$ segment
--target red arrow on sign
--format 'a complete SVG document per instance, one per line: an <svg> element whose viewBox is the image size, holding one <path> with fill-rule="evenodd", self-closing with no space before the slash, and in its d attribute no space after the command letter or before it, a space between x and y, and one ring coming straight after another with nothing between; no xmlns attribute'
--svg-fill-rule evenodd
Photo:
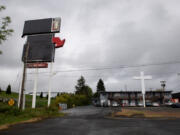
<svg viewBox="0 0 180 135"><path fill-rule="evenodd" d="M56 48L64 47L63 46L65 42L65 39L62 40L58 37L54 37L53 36L52 41L55 45L55 49Z"/></svg>

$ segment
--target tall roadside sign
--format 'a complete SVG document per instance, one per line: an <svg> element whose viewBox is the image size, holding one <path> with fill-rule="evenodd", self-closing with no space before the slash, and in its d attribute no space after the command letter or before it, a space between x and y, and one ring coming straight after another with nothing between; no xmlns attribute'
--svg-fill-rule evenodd
<svg viewBox="0 0 180 135"><path fill-rule="evenodd" d="M45 18L47 19L43 19L31 20L25 21L24 26L22 37L23 37L27 36L27 40L25 44L24 45L22 56L22 60L24 64L23 76L22 81L21 90L19 91L20 99L19 108L23 110L23 101L24 96L23 96L25 89L26 72L26 68L36 68L36 72L34 82L34 86L32 104L32 108L35 108L36 104L36 96L37 86L38 72L38 68L48 68L48 63L51 63L50 69L49 82L49 90L48 95L49 93L48 100L48 106L50 105L51 95L51 87L52 67L52 63L54 62L55 52L55 48L58 48L63 47L64 43L65 43L65 39L61 40L59 37L55 37L55 33L59 33L60 31L61 19L59 18Z"/></svg>

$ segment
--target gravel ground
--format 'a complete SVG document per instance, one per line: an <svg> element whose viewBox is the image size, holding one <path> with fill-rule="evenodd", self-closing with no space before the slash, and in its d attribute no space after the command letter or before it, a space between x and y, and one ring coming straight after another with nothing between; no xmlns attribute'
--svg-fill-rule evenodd
<svg viewBox="0 0 180 135"><path fill-rule="evenodd" d="M24 124L20 124L12 127L7 130L0 131L0 135L176 135L180 134L180 119L176 119L172 120L168 119L154 119L132 118L112 119L104 117L105 116L112 112L122 110L119 108L107 108L88 106L86 107L79 107L63 111L64 112L65 112L69 114L65 117L50 119L49 119L35 123Z"/></svg>
<svg viewBox="0 0 180 135"><path fill-rule="evenodd" d="M103 107L86 106L82 106L84 107L78 107L62 111L63 112L67 114L68 114L69 117L88 117L93 116L97 118L101 117L104 118L104 116L108 116L113 112L121 111L121 108L120 107L116 108L117 107L112 108L111 106L111 108L107 107L101 108Z"/></svg>

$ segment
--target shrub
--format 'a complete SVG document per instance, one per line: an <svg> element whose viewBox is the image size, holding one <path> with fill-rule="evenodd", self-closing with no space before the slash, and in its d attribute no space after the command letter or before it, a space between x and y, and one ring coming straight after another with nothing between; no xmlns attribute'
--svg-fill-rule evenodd
<svg viewBox="0 0 180 135"><path fill-rule="evenodd" d="M74 106L72 105L78 106L89 105L90 103L89 98L84 95L74 94L65 93L63 94L62 94L56 98L55 104L58 105L60 103L66 103L69 109L70 108Z"/></svg>

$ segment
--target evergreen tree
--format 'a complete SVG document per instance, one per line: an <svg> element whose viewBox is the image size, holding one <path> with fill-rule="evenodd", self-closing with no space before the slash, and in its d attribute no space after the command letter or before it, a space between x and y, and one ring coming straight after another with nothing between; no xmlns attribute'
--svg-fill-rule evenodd
<svg viewBox="0 0 180 135"><path fill-rule="evenodd" d="M99 79L98 83L97 84L97 92L105 91L105 88L104 83L102 79Z"/></svg>
<svg viewBox="0 0 180 135"><path fill-rule="evenodd" d="M75 86L76 92L74 93L79 94L84 94L85 82L85 80L83 76L82 75L78 81L77 80L77 85Z"/></svg>
<svg viewBox="0 0 180 135"><path fill-rule="evenodd" d="M43 92L40 93L40 98L43 98Z"/></svg>
<svg viewBox="0 0 180 135"><path fill-rule="evenodd" d="M0 87L0 92L1 94L2 90Z"/></svg>
<svg viewBox="0 0 180 135"><path fill-rule="evenodd" d="M98 98L100 96L99 92L104 91L105 91L105 88L104 83L102 79L99 79L98 83L97 84L97 90L94 94L93 96L94 98Z"/></svg>
<svg viewBox="0 0 180 135"><path fill-rule="evenodd" d="M78 81L77 80L77 85L75 86L76 90L75 93L78 94L84 95L88 98L91 98L92 96L92 90L89 86L85 84L85 80L83 76L82 75Z"/></svg>
<svg viewBox="0 0 180 135"><path fill-rule="evenodd" d="M48 93L46 96L47 100L48 98Z"/></svg>
<svg viewBox="0 0 180 135"><path fill-rule="evenodd" d="M9 84L6 90L6 94L11 94L11 85Z"/></svg>

